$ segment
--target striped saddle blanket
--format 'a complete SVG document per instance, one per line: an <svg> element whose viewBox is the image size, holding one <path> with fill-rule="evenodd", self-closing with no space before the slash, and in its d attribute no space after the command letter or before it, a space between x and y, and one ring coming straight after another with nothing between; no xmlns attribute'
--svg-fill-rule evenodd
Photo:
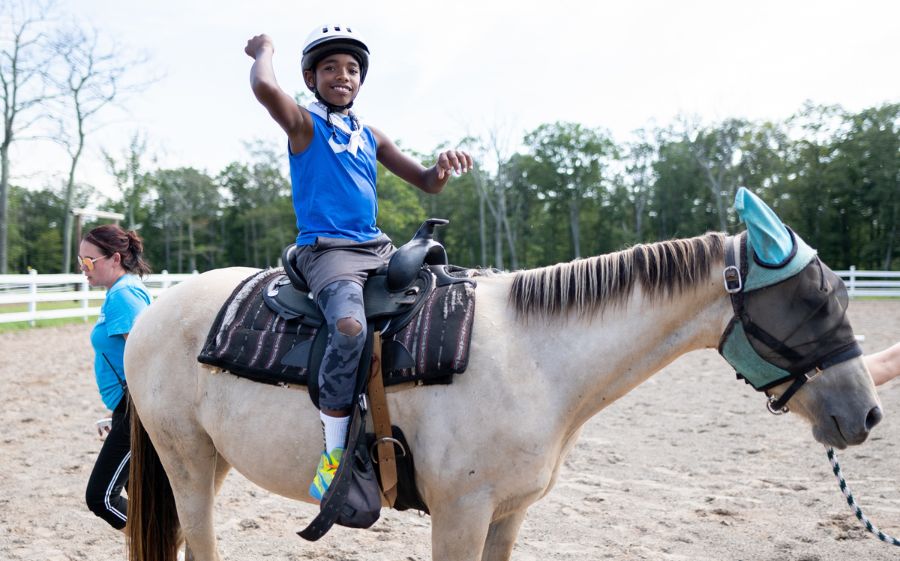
<svg viewBox="0 0 900 561"><path fill-rule="evenodd" d="M216 317L198 359L202 363L263 383L286 385L290 384L307 385L311 369L316 370L325 346L327 331L319 321L310 321L309 317L280 314L267 305L264 295L272 286L289 284L282 268L261 271L244 280L233 292ZM451 383L453 374L462 373L467 366L475 303L475 282L467 278L447 283L433 282L422 298L417 314L404 318L405 325L392 327L382 339L382 369L385 386L414 382L418 384ZM296 349L309 347L309 360L298 364ZM378 329L381 320L370 321L369 329ZM446 270L442 270L441 277L447 278Z"/></svg>

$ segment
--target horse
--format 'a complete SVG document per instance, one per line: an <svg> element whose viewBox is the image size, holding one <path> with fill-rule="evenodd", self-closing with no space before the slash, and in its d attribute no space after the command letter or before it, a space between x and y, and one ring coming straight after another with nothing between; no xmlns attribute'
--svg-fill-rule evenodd
<svg viewBox="0 0 900 561"><path fill-rule="evenodd" d="M734 277L728 249L735 237L713 231L696 237L641 244L612 253L534 269L477 277L476 304L468 368L448 385L432 385L387 393L392 420L405 434L415 462L415 483L431 517L432 558L437 560L472 561L508 561L529 505L549 493L585 422L680 356L695 349L722 347L723 335L735 330ZM256 485L288 498L315 503L306 493L323 445L318 413L302 387L285 388L258 383L204 367L196 360L215 316L235 287L256 269L232 268L208 271L167 290L137 320L126 345L125 369L133 407L133 450L128 533L132 561L172 561L183 541L196 561L219 560L213 522L214 497L232 467ZM815 440L840 449L864 442L881 415L877 392L858 352L806 371L760 384L779 410L788 409L809 421ZM798 287L785 293L783 281L765 288L777 302L775 320L790 319ZM812 269L799 288L823 291L822 266ZM768 242L749 239L756 254ZM753 282L738 275L737 284Z"/></svg>

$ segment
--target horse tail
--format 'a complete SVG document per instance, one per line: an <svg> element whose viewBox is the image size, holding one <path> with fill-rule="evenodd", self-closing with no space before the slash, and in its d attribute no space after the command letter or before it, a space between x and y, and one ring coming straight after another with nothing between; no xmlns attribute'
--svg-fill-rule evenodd
<svg viewBox="0 0 900 561"><path fill-rule="evenodd" d="M128 521L126 529L129 557L129 561L175 561L182 539L173 491L156 450L142 424L132 401L129 405L131 420L131 455L128 491Z"/></svg>

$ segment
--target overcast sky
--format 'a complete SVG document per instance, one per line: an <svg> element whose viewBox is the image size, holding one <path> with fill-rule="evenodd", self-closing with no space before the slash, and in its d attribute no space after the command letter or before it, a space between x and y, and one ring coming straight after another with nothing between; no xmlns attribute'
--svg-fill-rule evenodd
<svg viewBox="0 0 900 561"><path fill-rule="evenodd" d="M308 31L320 23L350 23L366 37L372 53L371 69L354 107L361 117L407 147L427 153L444 141L455 142L467 134L484 135L490 129L502 131L513 144L539 124L570 120L610 130L617 141L627 140L634 129L671 124L678 115L700 116L708 123L730 117L782 120L799 109L806 99L819 104L840 104L852 111L900 99L900 1L668 1L660 0L598 1L458 0L451 2L410 1L184 0L59 0L59 7L129 49L151 57L144 71L163 76L157 83L129 97L124 109L106 113L103 131L92 136L77 180L109 190L111 182L102 165L100 148L122 155L133 132L145 133L158 167L193 166L215 174L231 161L248 159L243 142L258 139L286 145L283 134L253 97L247 84L251 60L242 52L248 38L263 31L274 38L276 75L288 93L305 90L299 71L299 54ZM21 143L13 169L15 183L33 187L57 185L64 179L65 153L51 144Z"/></svg>

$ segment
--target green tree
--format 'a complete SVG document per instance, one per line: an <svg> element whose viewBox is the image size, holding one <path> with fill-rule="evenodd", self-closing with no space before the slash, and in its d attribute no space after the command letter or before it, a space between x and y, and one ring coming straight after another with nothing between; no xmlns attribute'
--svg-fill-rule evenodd
<svg viewBox="0 0 900 561"><path fill-rule="evenodd" d="M62 105L57 111L58 131L54 139L64 147L69 157L69 166L66 187L66 203L63 241L62 269L70 270L72 244L72 213L77 169L80 162L89 136L99 128L101 115L105 108L125 94L144 86L146 82L130 82L126 79L129 72L134 73L146 60L133 57L126 59L120 46L113 44L105 44L98 30L86 30L73 23L59 29L54 40L54 48L58 56L54 71L56 85Z"/></svg>
<svg viewBox="0 0 900 561"><path fill-rule="evenodd" d="M694 130L691 125L686 124L684 135L686 145L702 172L709 195L708 199L711 203L718 219L718 230L728 231L730 204L741 182L739 171L740 162L743 157L742 142L750 126L747 121L740 119L727 119L718 125Z"/></svg>
<svg viewBox="0 0 900 561"><path fill-rule="evenodd" d="M218 237L217 220L221 212L221 196L213 179L206 174L193 168L180 168L167 170L158 170L148 177L151 188L157 193L152 214L153 222L147 233L154 232L153 236L145 236L153 253L157 253L161 242L161 258L151 259L160 268L175 272L189 272L195 270L206 270L217 266L223 249L216 241Z"/></svg>
<svg viewBox="0 0 900 561"><path fill-rule="evenodd" d="M273 266L277 264L282 249L296 238L296 222L291 201L290 183L282 173L283 156L270 146L257 141L246 145L251 157L250 163L232 162L218 175L217 182L226 197L224 213L226 219L223 251L231 263L257 267Z"/></svg>
<svg viewBox="0 0 900 561"><path fill-rule="evenodd" d="M121 197L128 228L135 229L137 225L135 214L141 203L141 199L147 195L148 187L142 165L142 160L146 155L147 141L146 136L136 132L132 136L127 149L123 154L121 166L114 156L106 150L102 150L104 160L108 171L113 177Z"/></svg>
<svg viewBox="0 0 900 561"><path fill-rule="evenodd" d="M653 166L656 178L650 201L648 216L652 223L653 236L658 240L695 235L700 232L716 228L719 224L719 219L715 212L707 203L709 198L704 173L696 161L689 142L680 135L669 129L660 132L658 157Z"/></svg>
<svg viewBox="0 0 900 561"><path fill-rule="evenodd" d="M377 173L378 205L378 214L377 219L378 225L393 241L398 246L406 242L415 232L424 219L428 217L417 193L417 189L391 173L379 164Z"/></svg>
<svg viewBox="0 0 900 561"><path fill-rule="evenodd" d="M46 105L53 98L47 87L48 79L46 71L53 57L45 31L49 22L51 2L28 0L17 1L11 0L0 3L0 105L3 111L3 133L0 142L0 275L7 272L9 257L9 209L11 169L10 148L46 114Z"/></svg>
<svg viewBox="0 0 900 561"><path fill-rule="evenodd" d="M836 154L833 139L843 127L844 113L841 108L834 106L827 107L808 104L787 121L793 141L788 153L787 172L786 180L775 187L780 207L784 214L782 218L815 247L827 251L830 224L833 220L831 202L834 198L832 191L839 183L834 174L835 170L831 164Z"/></svg>
<svg viewBox="0 0 900 561"><path fill-rule="evenodd" d="M868 267L890 269L898 249L898 222L900 210L900 104L887 104L880 107L866 109L856 114L846 116L847 134L835 142L837 154L833 163L842 182L842 216L845 236L841 245L841 257L846 267L852 264Z"/></svg>
<svg viewBox="0 0 900 561"><path fill-rule="evenodd" d="M581 225L587 200L591 198L598 199L602 196L604 171L615 152L615 145L607 133L578 124L557 122L551 125L542 125L526 135L525 142L535 160L546 168L544 175L548 181L545 193L548 199L565 210L571 237L572 258L582 257Z"/></svg>
<svg viewBox="0 0 900 561"><path fill-rule="evenodd" d="M625 170L625 177L622 183L622 194L618 205L627 205L630 211L632 226L628 241L632 243L640 242L644 240L645 221L648 215L651 198L656 177L654 166L659 150L658 145L655 141L653 132L640 130L636 132L636 140L626 145Z"/></svg>
<svg viewBox="0 0 900 561"><path fill-rule="evenodd" d="M10 237L11 243L10 265L16 272L25 273L29 267L43 273L61 273L59 257L62 246L62 217L65 206L64 199L59 190L50 189L30 190L14 186L11 191L10 220ZM92 188L78 187L74 196L76 204L85 205L89 200L98 198Z"/></svg>

